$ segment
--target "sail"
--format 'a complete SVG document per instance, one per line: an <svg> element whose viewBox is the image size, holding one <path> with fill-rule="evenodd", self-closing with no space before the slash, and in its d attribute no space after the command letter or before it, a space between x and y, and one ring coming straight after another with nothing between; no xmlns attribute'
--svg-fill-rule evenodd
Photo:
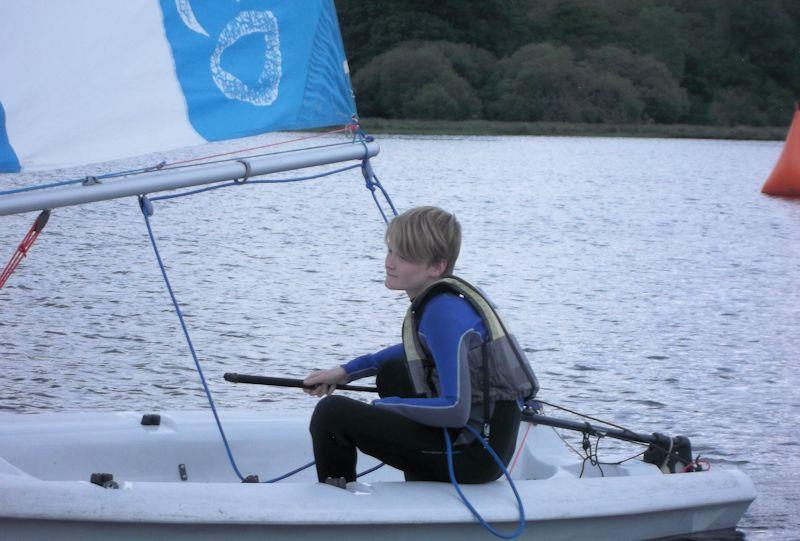
<svg viewBox="0 0 800 541"><path fill-rule="evenodd" d="M223 0L202 2L198 0L70 0L4 0L0 5L0 159L0 173L39 170L87 164L279 130L291 130L347 124L356 111L333 0Z"/></svg>

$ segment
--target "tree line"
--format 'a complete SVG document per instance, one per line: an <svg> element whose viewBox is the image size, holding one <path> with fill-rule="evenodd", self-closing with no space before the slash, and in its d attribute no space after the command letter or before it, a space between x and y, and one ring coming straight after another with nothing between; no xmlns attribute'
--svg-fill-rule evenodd
<svg viewBox="0 0 800 541"><path fill-rule="evenodd" d="M360 115L388 118L475 119L609 123L684 123L688 124L774 126L787 124L800 90L800 2L791 0L561 0L335 0Z"/></svg>

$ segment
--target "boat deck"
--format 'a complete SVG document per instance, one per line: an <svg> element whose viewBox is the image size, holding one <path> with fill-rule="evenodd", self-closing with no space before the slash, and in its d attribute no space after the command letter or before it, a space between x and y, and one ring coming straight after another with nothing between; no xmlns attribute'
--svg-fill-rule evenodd
<svg viewBox="0 0 800 541"><path fill-rule="evenodd" d="M143 536L148 529L165 538L219 538L223 529L229 538L246 539L270 534L280 538L313 538L335 529L336 534L354 539L374 539L376 526L381 528L381 539L408 539L438 532L446 539L484 539L486 535L447 483L405 482L400 471L385 466L348 485L347 491L317 483L313 467L277 483L240 483L232 469L210 412L162 412L160 426L141 426L141 413L51 413L27 415L0 414L0 521L5 529L63 535L74 530L77 538L89 538L95 530L106 535L113 530L122 538ZM530 430L512 474L525 506L527 525L523 538L571 539L583 534L594 539L642 539L733 527L756 494L746 475L734 470L664 475L654 466L637 461L618 466L604 466L602 473L587 463L580 479L581 459L569 451L550 427L536 426ZM229 411L220 413L229 441L241 473L258 475L261 480L281 475L313 460L306 415L291 414L276 418L261 413ZM500 480L489 484L461 486L467 496L486 519L508 532L516 528L517 504L507 482ZM105 488L89 482L92 473L112 473L118 488ZM359 472L378 464L371 457L359 456Z"/></svg>

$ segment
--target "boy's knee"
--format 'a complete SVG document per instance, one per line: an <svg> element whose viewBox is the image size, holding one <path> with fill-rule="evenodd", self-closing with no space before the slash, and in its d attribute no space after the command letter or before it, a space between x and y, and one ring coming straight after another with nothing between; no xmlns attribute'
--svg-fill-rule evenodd
<svg viewBox="0 0 800 541"><path fill-rule="evenodd" d="M313 433L321 429L325 429L329 431L333 422L344 417L341 412L344 402L348 400L347 398L335 395L331 395L320 399L312 415L310 423L310 431Z"/></svg>

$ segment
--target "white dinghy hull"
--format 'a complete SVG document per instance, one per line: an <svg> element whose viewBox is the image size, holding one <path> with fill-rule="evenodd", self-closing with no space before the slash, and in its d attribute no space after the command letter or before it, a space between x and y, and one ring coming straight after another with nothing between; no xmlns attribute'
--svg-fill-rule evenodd
<svg viewBox="0 0 800 541"><path fill-rule="evenodd" d="M0 414L0 533L7 539L227 539L420 539L465 540L489 538L447 483L405 482L400 471L386 466L341 489L317 483L313 467L278 483L240 483L232 470L210 411L163 413L159 426L142 426L139 413L78 413ZM587 463L583 478L578 478L582 460L568 450L550 427L534 426L529 432L512 474L525 506L527 525L520 539L649 539L733 528L756 495L752 482L740 471L719 469L689 474L663 474L654 466L639 462L603 467L605 478ZM257 474L263 480L275 477L313 460L306 414L287 414L275 419L274 414L230 411L221 414L232 450L242 474ZM517 505L507 482L502 480L484 485L461 485L466 495L489 522L502 531L512 532L517 524ZM89 482L92 473L111 473L120 488L105 488ZM359 472L377 464L371 457L359 456ZM188 479L180 480L181 463Z"/></svg>

